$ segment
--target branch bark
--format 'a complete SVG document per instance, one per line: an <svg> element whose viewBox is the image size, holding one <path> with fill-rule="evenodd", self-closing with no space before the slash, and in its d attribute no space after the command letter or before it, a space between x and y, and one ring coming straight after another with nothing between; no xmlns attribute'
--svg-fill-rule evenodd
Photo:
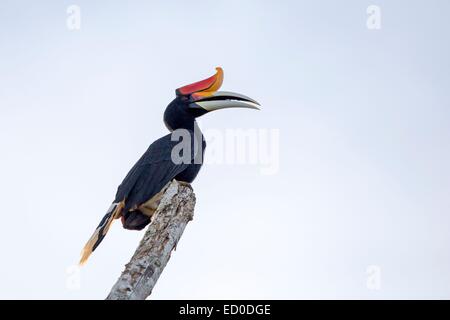
<svg viewBox="0 0 450 320"><path fill-rule="evenodd" d="M175 249L188 222L193 219L195 203L196 199L191 186L174 180L168 187L165 192L146 232L134 254L108 295L107 300L145 300L151 293L160 275L164 269L171 255L172 250Z"/></svg>

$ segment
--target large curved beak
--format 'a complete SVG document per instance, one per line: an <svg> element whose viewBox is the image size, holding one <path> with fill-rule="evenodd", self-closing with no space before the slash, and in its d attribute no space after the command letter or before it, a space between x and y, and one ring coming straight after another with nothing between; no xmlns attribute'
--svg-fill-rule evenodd
<svg viewBox="0 0 450 320"><path fill-rule="evenodd" d="M191 94L189 107L196 109L202 109L208 112L221 109L230 108L247 108L260 110L259 109L260 104L258 102L251 98L241 94L231 92L219 91L214 92L198 92Z"/></svg>
<svg viewBox="0 0 450 320"><path fill-rule="evenodd" d="M222 84L224 77L224 73L222 67L217 67L214 75L206 79L178 88L176 91L177 96L184 96L189 98L189 106L190 108L202 110L207 112L227 108L242 108L259 109L260 104L256 101L244 95L232 92L218 91Z"/></svg>

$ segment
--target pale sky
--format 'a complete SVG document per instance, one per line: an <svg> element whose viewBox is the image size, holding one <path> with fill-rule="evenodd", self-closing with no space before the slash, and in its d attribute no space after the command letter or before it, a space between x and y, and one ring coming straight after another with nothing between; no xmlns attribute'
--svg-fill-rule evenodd
<svg viewBox="0 0 450 320"><path fill-rule="evenodd" d="M193 185L197 199L195 214L150 297L157 299L227 298L231 299L394 298L450 298L450 125L450 36L449 1L329 1L23 1L1 0L0 5L0 193L1 204L0 247L2 253L0 299L104 299L134 251L143 233L124 230L117 222L85 266L78 272L71 267L78 262L80 251L113 200L118 185L151 142L168 133L161 118L177 87L211 76L218 65L225 70L224 90L246 94L262 103L262 110L222 110L202 117L200 125L206 135L239 129L279 133L279 140L258 139L257 150L270 150L280 167L273 175L264 174L261 164L205 164ZM73 4L81 9L81 30L68 30L66 9ZM381 29L367 29L368 6L377 4L381 11Z"/></svg>

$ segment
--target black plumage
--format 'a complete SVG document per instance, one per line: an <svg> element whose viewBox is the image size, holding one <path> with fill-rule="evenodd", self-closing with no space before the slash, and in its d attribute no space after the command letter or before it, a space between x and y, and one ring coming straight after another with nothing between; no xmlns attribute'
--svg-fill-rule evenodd
<svg viewBox="0 0 450 320"><path fill-rule="evenodd" d="M137 208L155 195L169 182L174 179L191 183L197 175L202 165L194 163L196 155L194 152L194 139L191 140L191 154L189 158L189 162L177 164L172 160L171 155L173 148L182 141L171 141L173 135L169 134L152 143L147 150L133 167L118 188L114 203L117 202L125 201L124 212ZM197 151L202 153L202 159L206 144L202 138L202 149ZM194 131L188 129L189 136L194 137Z"/></svg>

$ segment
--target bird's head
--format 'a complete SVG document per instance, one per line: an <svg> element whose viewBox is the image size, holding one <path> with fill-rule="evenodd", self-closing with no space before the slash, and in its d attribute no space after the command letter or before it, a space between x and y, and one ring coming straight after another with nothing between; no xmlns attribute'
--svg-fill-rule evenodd
<svg viewBox="0 0 450 320"><path fill-rule="evenodd" d="M196 118L214 110L229 108L243 108L258 109L259 103L252 99L244 95L232 92L218 91L222 84L224 76L222 68L216 67L216 74L204 80L193 83L176 89L176 97L167 107L164 114L164 122L170 131L180 128L189 128Z"/></svg>

